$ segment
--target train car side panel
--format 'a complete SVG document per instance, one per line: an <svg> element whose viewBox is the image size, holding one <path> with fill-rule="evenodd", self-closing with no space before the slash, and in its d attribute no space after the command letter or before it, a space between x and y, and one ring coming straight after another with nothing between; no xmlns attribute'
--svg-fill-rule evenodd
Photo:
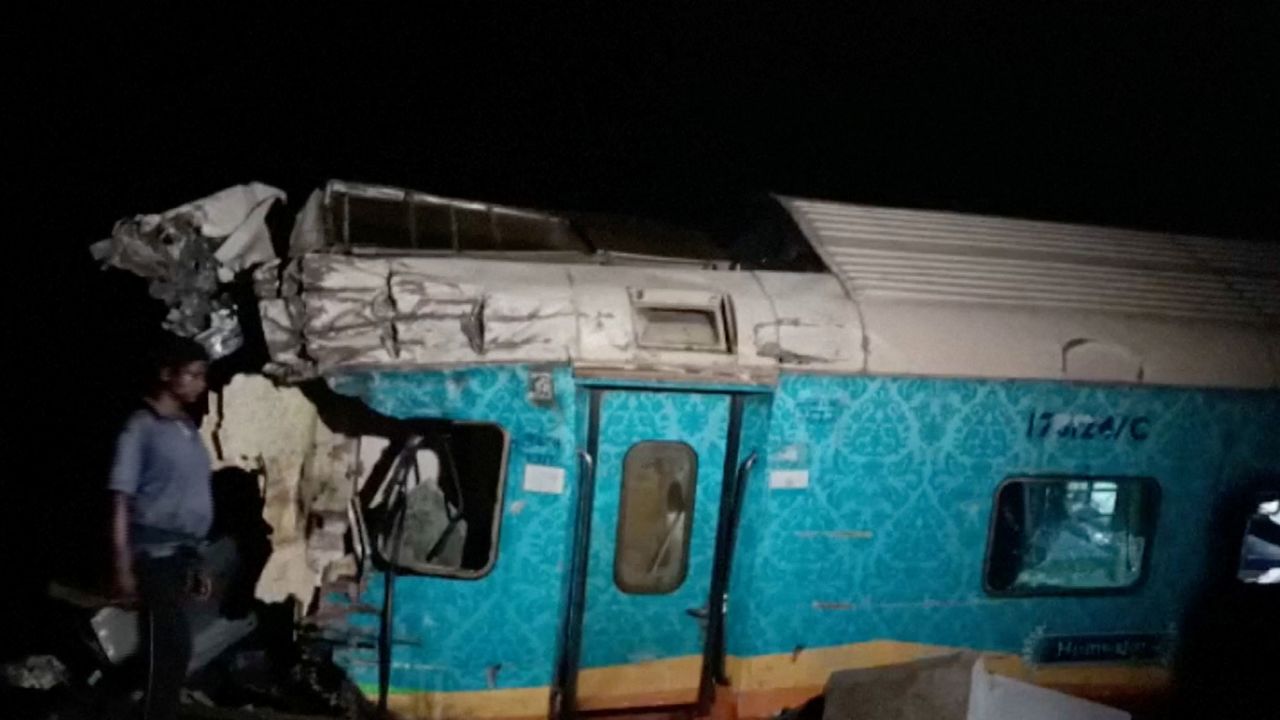
<svg viewBox="0 0 1280 720"><path fill-rule="evenodd" d="M553 394L537 398L527 366L473 368L459 371L350 374L333 382L336 391L359 397L382 414L400 418L426 417L498 423L508 432L510 441L497 556L492 571L477 580L405 575L397 579L394 609L395 636L390 703L392 709L415 717L543 717L548 706L564 592L558 580L564 575L578 466L575 434L577 406L571 374L566 366L549 371ZM376 692L377 676L376 655L370 650L348 651L341 659L365 692ZM533 491L524 480L528 466L563 468L566 477L561 492ZM382 607L382 575L373 573L361 600L367 607ZM370 628L377 628L376 614L362 618Z"/></svg>
<svg viewBox="0 0 1280 720"><path fill-rule="evenodd" d="M729 648L745 716L759 713L819 690L830 670L898 661L961 646L1001 655L1000 669L1039 681L1105 697L1109 688L1158 687L1167 681L1167 664L1181 614L1206 570L1210 507L1215 496L1252 476L1280 469L1274 434L1280 414L1280 397L1273 392L1214 391L1029 382L790 375L783 375L773 403L764 480L753 483L745 499L729 626ZM983 576L994 494L1006 477L1042 475L1145 477L1159 483L1158 513L1147 571L1139 588L1110 594L995 597L984 590ZM1143 648L1141 658L1114 658L1101 665L1079 661L1048 664L1036 660L1044 638L1097 638L1130 638L1121 649Z"/></svg>

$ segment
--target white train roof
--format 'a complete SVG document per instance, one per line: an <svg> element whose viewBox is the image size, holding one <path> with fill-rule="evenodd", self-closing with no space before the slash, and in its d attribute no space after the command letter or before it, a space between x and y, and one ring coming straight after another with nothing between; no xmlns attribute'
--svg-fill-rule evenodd
<svg viewBox="0 0 1280 720"><path fill-rule="evenodd" d="M1253 388L1280 387L1280 245L929 211L903 210L790 198L779 199L857 305L865 340L867 373L1090 380L1117 382Z"/></svg>
<svg viewBox="0 0 1280 720"><path fill-rule="evenodd" d="M563 253L517 259L449 254L310 252L258 271L257 293L274 374L293 380L359 368L440 368L492 363L573 363L576 373L699 378L769 384L783 368L809 372L1062 380L1249 388L1280 388L1280 250L1270 245L934 212L899 210L780 198L831 273L789 273L702 268L641 258L626 266L594 265Z"/></svg>

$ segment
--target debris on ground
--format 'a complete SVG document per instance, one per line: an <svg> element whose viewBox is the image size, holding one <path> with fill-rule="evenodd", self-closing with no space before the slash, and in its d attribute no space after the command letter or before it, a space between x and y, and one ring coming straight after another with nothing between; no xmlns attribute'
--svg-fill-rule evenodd
<svg viewBox="0 0 1280 720"><path fill-rule="evenodd" d="M1029 718L1053 718L1057 720L1129 720L1130 713L1063 693L990 672L979 654L968 651L957 651L896 664L838 671L831 674L822 695L795 709L785 711L778 716L780 720L939 720L1025 720Z"/></svg>
<svg viewBox="0 0 1280 720"><path fill-rule="evenodd" d="M1053 718L1061 720L1129 720L1130 714L1121 710L1022 681L989 672L980 659L974 666L968 708L968 720L1018 720L1031 717Z"/></svg>
<svg viewBox="0 0 1280 720"><path fill-rule="evenodd" d="M6 682L13 687L30 690L49 690L67 682L67 668L53 655L35 655L20 661L8 663L3 666L3 674Z"/></svg>
<svg viewBox="0 0 1280 720"><path fill-rule="evenodd" d="M825 688L824 720L967 720L966 705L969 694L974 665L979 657L973 652L956 652L898 664L838 671L831 674Z"/></svg>

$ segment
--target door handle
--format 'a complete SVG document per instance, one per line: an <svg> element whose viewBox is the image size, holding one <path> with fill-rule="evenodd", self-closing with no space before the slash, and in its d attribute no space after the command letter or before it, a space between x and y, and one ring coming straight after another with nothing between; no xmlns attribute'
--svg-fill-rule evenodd
<svg viewBox="0 0 1280 720"><path fill-rule="evenodd" d="M709 609L705 605L704 607L690 608L686 609L686 614L702 622L706 622L709 618Z"/></svg>
<svg viewBox="0 0 1280 720"><path fill-rule="evenodd" d="M747 479L758 460L758 453L754 450L739 466L734 479L733 508L732 508L731 527L733 531L732 539L736 541L736 531L740 521L741 513L742 499ZM733 549L731 544L729 550L731 555Z"/></svg>

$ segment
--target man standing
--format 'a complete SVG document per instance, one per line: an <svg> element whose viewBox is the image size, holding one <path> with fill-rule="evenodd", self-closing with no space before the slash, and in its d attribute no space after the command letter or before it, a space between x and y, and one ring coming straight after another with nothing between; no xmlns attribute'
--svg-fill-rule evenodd
<svg viewBox="0 0 1280 720"><path fill-rule="evenodd" d="M141 602L141 651L146 663L144 715L147 720L169 720L175 716L190 657L192 641L183 606L196 565L198 547L209 530L212 519L211 462L188 408L200 400L206 390L207 355L198 342L173 336L163 345L152 367L151 386L141 407L130 416L118 438L109 484L113 498L112 539L115 559L114 592L124 602Z"/></svg>

